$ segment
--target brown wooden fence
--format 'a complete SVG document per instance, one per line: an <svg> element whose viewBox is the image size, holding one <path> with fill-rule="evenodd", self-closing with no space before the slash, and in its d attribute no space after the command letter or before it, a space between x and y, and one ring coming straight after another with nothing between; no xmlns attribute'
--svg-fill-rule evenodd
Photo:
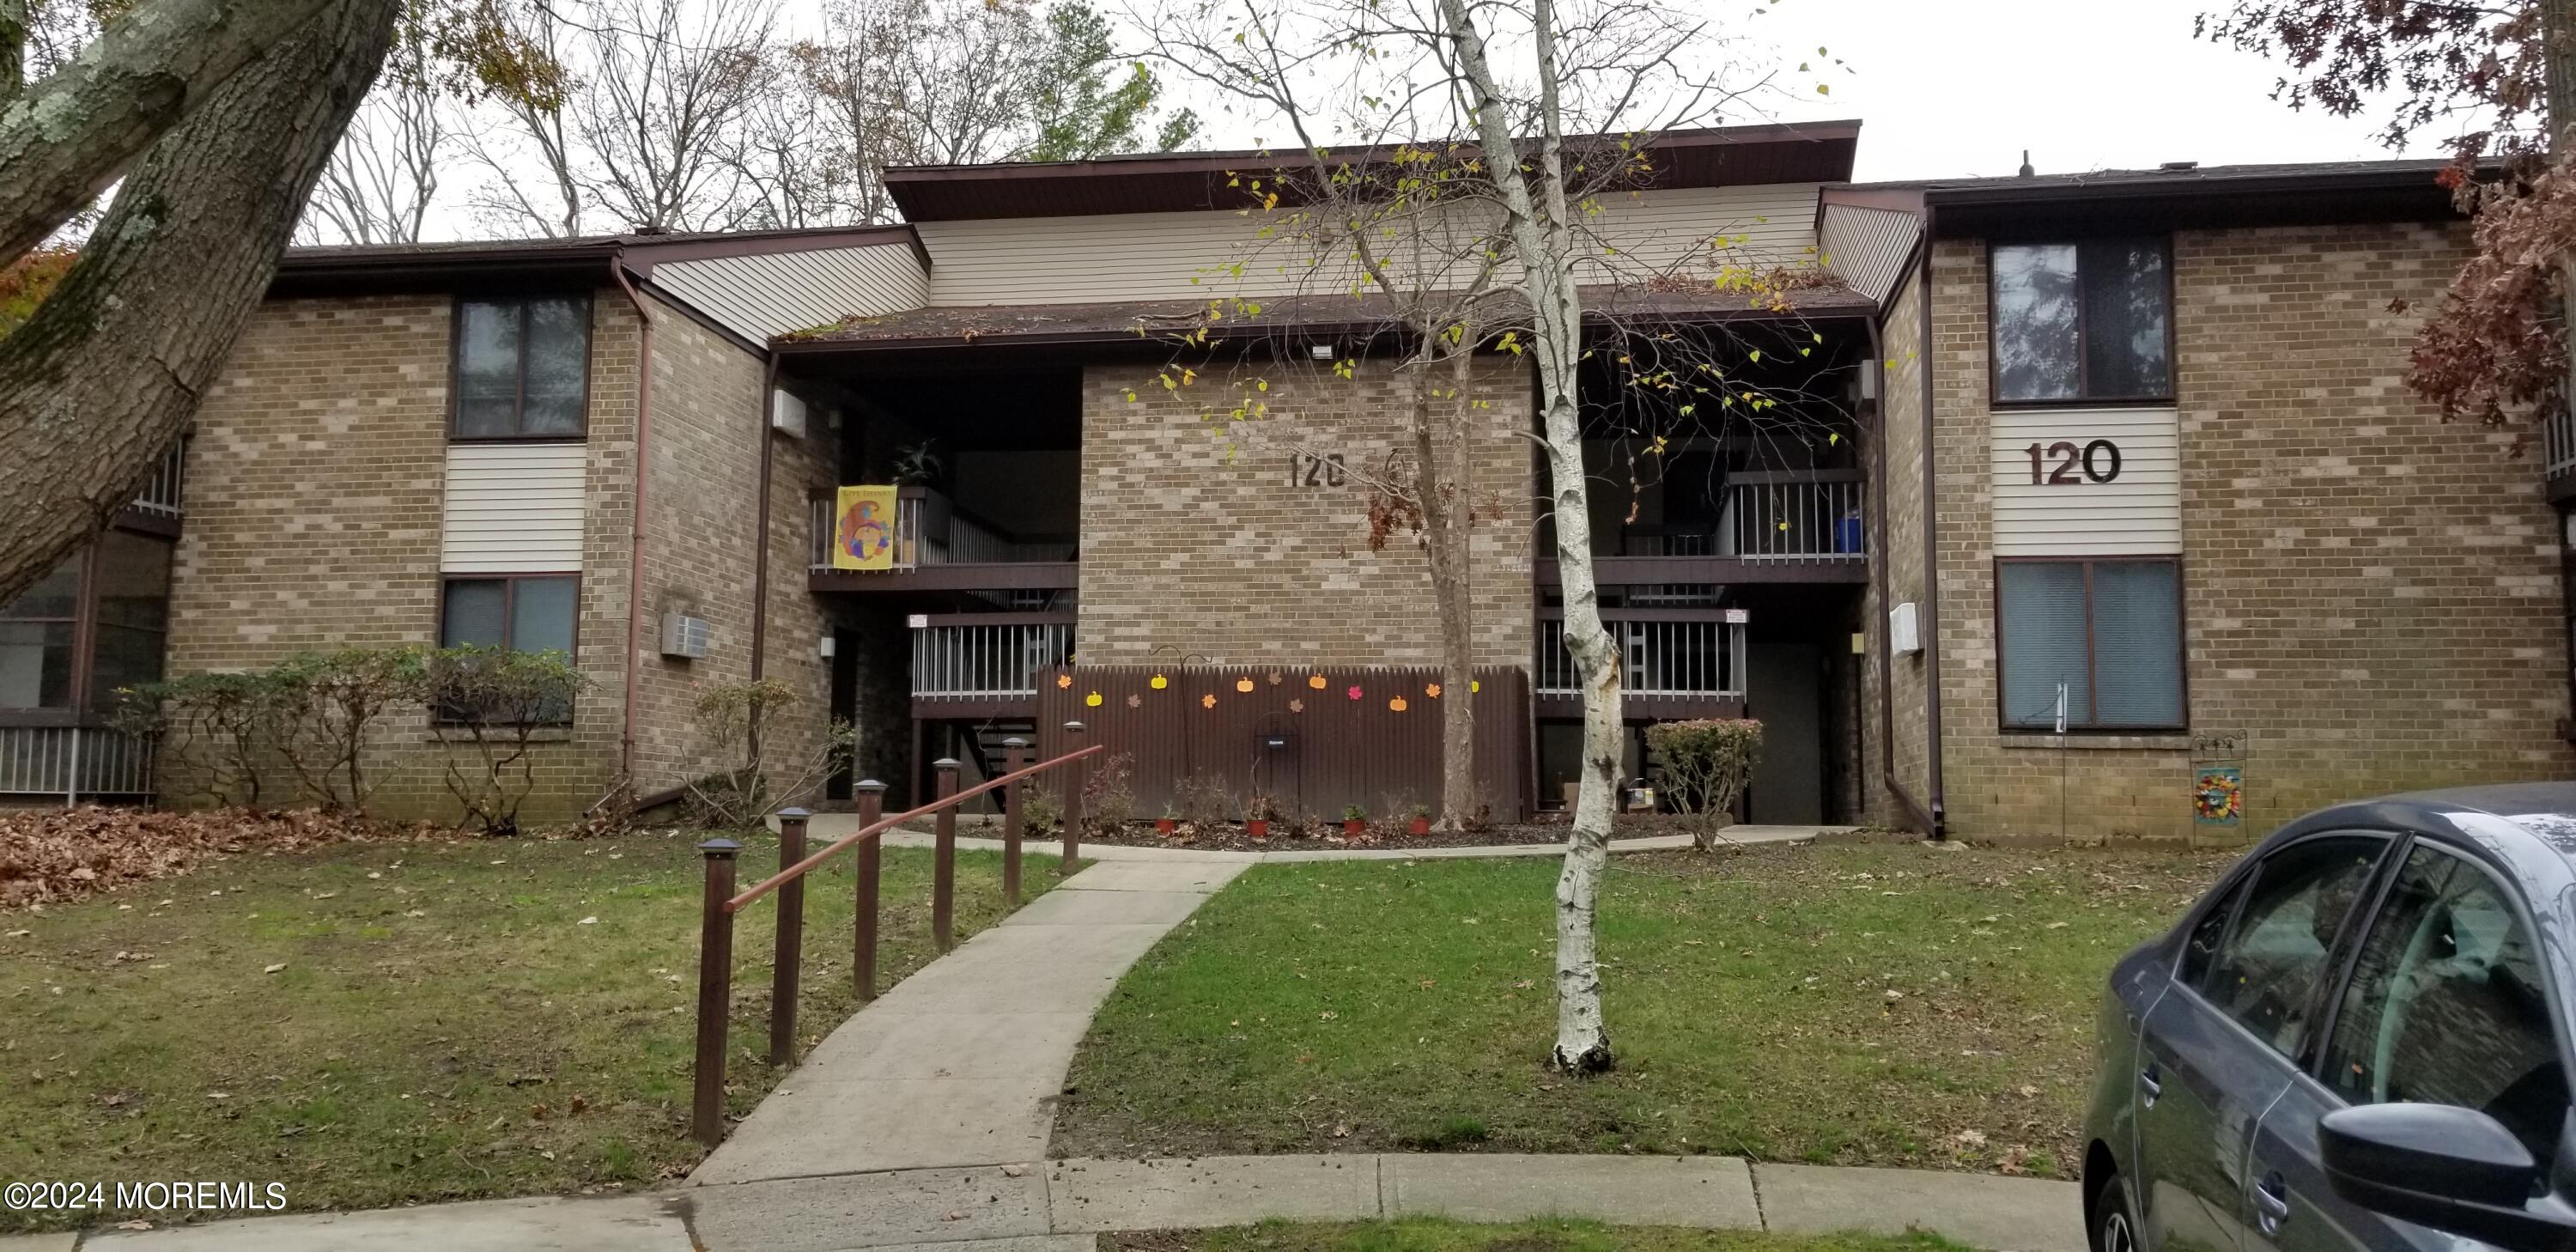
<svg viewBox="0 0 2576 1252"><path fill-rule="evenodd" d="M1378 818L1415 803L1437 806L1442 761L1441 702L1457 696L1441 689L1441 670L1431 666L1249 667L1121 665L1061 667L1040 680L1037 725L1041 758L1097 744L1107 752L1087 765L1098 770L1109 756L1127 756L1137 817L1159 816L1184 779L1219 783L1238 805L1254 792L1271 796L1288 815L1337 820L1354 803ZM1529 813L1529 706L1525 672L1495 666L1476 671L1474 700L1478 789L1493 821L1520 821ZM1078 739L1063 728L1069 720L1086 726Z"/></svg>

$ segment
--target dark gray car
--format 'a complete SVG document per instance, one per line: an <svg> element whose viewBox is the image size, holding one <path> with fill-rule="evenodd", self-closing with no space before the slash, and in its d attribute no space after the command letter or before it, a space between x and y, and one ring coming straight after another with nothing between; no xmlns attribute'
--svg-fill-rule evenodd
<svg viewBox="0 0 2576 1252"><path fill-rule="evenodd" d="M2317 811L2278 831L2238 863L2168 934L2129 953L2115 966L2098 1023L2100 1066L2087 1120L2083 1194L2095 1252L2308 1252L2313 1249L2463 1248L2576 1249L2576 1122L2571 1122L2569 1075L2576 1064L2576 784L2526 784L2410 794Z"/></svg>

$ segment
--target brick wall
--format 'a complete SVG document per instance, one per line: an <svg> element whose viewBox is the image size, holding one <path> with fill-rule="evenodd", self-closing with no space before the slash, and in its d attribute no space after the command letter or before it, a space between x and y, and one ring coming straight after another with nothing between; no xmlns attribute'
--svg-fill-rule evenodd
<svg viewBox="0 0 2576 1252"><path fill-rule="evenodd" d="M1893 677L1888 718L1882 719L1875 698L1887 613L1892 604L1923 603L1923 449L1921 414L1920 284L1910 279L1893 293L1880 340L1885 362L1877 435L1884 448L1869 464L1872 473L1882 473L1886 515L1874 530L1870 550L1874 581L1864 592L1864 618L1870 637L1865 665L1871 685L1863 709L1865 821L1894 826L1910 824L1908 811L1883 784L1889 772L1917 803L1928 803L1927 671L1924 654L1890 655L1886 660ZM1895 740L1884 743L1881 733L1890 726ZM1878 600L1879 584L1886 586L1886 602Z"/></svg>
<svg viewBox="0 0 2576 1252"><path fill-rule="evenodd" d="M818 657L818 640L829 627L805 585L808 485L829 482L827 432L815 428L802 439L765 433L764 364L757 355L671 306L654 300L653 399L636 752L636 785L648 794L719 767L693 709L706 687L749 681L753 643L754 569L761 536L758 500L761 446L766 439L774 455L769 523L769 619L763 675L789 682L801 693L798 702L774 719L765 752L781 784L819 747L828 712L828 665ZM706 619L710 628L708 655L695 660L661 656L658 630L663 614L676 611Z"/></svg>
<svg viewBox="0 0 2576 1252"><path fill-rule="evenodd" d="M273 301L262 307L200 411L188 467L186 524L174 575L169 672L262 667L304 650L437 642L452 301L444 295ZM715 765L692 712L699 685L748 679L764 366L754 353L657 301L651 466L640 656L636 783L643 792L674 785ZM577 665L590 682L568 731L549 732L534 756L538 784L522 813L537 823L568 818L605 793L617 777L623 729L639 320L620 290L595 292ZM807 760L819 748L828 711L828 665L817 654L826 619L804 585L807 486L830 482L822 431L804 440L774 436L768 672L806 694L773 730L771 760ZM387 722L378 737L385 782L372 807L385 815L451 819L457 812L424 720L408 713ZM709 619L710 656L693 662L659 655L660 614L678 608ZM162 782L171 802L192 802L192 781L175 773Z"/></svg>
<svg viewBox="0 0 2576 1252"><path fill-rule="evenodd" d="M186 519L174 566L167 668L170 674L263 667L300 651L437 642L452 301L440 295L270 301L255 315L198 411L186 472ZM614 767L624 605L623 561L604 566L596 556L625 530L624 491L606 496L600 485L622 482L632 449L634 317L613 291L595 299L588 444L590 481L577 664L592 681L568 732L549 732L532 757L537 783L524 812L546 821L574 813L604 789ZM384 814L448 819L457 813L424 718L407 712L382 724L374 771L384 779L373 807ZM167 803L202 801L173 754L162 787Z"/></svg>
<svg viewBox="0 0 2576 1252"><path fill-rule="evenodd" d="M2398 297L2428 308L2464 255L2465 231L2412 224L2183 232L2174 237L2176 358L2181 450L2186 676L2193 733L2244 735L2247 814L2236 837L2249 838L2319 804L2399 789L2565 774L2576 760L2553 728L2568 709L2553 523L2530 461L2510 455L2516 433L2444 424L2402 382L2416 317L2389 310ZM1940 244L1934 260L1945 788L1952 828L1963 835L2060 832L2060 770L2066 779L2064 833L2081 838L2191 839L2190 736L2075 737L2062 755L2050 738L1998 731L1987 429L1985 246L1961 240ZM1904 476L1892 466L1889 487L1898 530L1920 511L1895 502ZM1893 595L1906 595L1900 532ZM1900 708L1907 662L1898 661Z"/></svg>
<svg viewBox="0 0 2576 1252"><path fill-rule="evenodd" d="M1084 377L1080 657L1090 663L1119 663L1195 654L1218 664L1436 664L1441 657L1427 561L1403 531L1378 552L1370 551L1367 493L1355 474L1340 489L1292 482L1290 459L1294 448L1341 454L1352 467L1379 465L1405 436L1392 364L1364 358L1344 380L1319 363L1209 365L1192 386L1169 391L1156 382L1156 366L1093 366ZM1479 665L1530 665L1532 643L1528 518L1534 490L1528 442L1512 435L1532 423L1531 376L1516 358L1479 359L1470 399L1484 400L1471 477L1480 515L1472 541L1471 589ZM1270 417L1240 424L1207 417L1253 378L1267 379Z"/></svg>

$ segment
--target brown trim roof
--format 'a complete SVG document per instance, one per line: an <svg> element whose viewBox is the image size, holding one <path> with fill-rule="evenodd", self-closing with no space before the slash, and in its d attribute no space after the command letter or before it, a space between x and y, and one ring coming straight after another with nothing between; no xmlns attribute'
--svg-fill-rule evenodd
<svg viewBox="0 0 2576 1252"><path fill-rule="evenodd" d="M1303 162L1296 153L1254 149L1204 153L1136 155L1066 162L896 167L885 171L886 188L909 222L1210 210L1245 207L1251 193L1230 184L1237 173L1290 168ZM1861 123L1855 119L1812 123L1751 125L1668 132L1652 137L1651 147L1665 156L1652 187L1667 188L1842 181L1850 178ZM1366 160L1375 149L1356 149L1336 160Z"/></svg>
<svg viewBox="0 0 2576 1252"><path fill-rule="evenodd" d="M2074 174L1872 183L1829 188L1822 193L1824 203L1874 203L1891 208L1911 199L1934 210L1937 232L1944 237L1980 237L2033 229L2159 229L2403 221L2440 221L2457 217L2450 192L2436 180L2448 160L2387 160L2214 166L2181 163L2149 170L2105 170Z"/></svg>
<svg viewBox="0 0 2576 1252"><path fill-rule="evenodd" d="M648 277L656 263L882 244L907 244L925 269L930 259L910 225L753 231L607 235L562 238L293 247L283 255L270 295L287 296L374 290L417 290L453 287L514 286L604 281L606 265L619 258L633 273Z"/></svg>
<svg viewBox="0 0 2576 1252"><path fill-rule="evenodd" d="M1020 347L1138 342L1205 328L1218 338L1246 339L1286 333L1323 338L1384 330L1390 317L1384 297L1306 296L1284 298L1261 305L1259 314L1205 321L1209 301L1193 300L1002 306L937 306L849 320L832 329L780 337L772 346L783 355L1008 345ZM1877 308L1867 296L1843 287L1793 292L1794 308L1786 314L1762 307L1743 293L1708 291L1674 292L1624 292L1606 288L1585 288L1584 301L1591 319L1614 317L1669 323L1868 316Z"/></svg>

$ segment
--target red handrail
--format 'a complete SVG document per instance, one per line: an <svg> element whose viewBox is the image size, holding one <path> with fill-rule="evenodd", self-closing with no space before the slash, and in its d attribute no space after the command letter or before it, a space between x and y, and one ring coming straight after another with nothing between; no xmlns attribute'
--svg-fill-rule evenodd
<svg viewBox="0 0 2576 1252"><path fill-rule="evenodd" d="M904 822L956 806L964 800L1004 786L1011 782L1103 751L1107 745L1097 744L1006 774L900 814L885 817L845 837L724 902L725 911L732 914L788 882L798 878L839 853Z"/></svg>

